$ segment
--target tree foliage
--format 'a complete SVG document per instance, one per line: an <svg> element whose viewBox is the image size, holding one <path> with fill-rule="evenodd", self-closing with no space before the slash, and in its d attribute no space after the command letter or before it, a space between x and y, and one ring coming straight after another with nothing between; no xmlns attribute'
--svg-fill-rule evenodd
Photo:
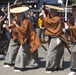
<svg viewBox="0 0 76 75"><path fill-rule="evenodd" d="M69 1L73 4L76 4L76 0L71 0Z"/></svg>

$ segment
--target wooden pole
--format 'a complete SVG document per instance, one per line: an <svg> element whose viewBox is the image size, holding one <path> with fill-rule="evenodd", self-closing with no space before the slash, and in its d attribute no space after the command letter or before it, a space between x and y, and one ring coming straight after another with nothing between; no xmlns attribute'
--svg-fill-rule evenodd
<svg viewBox="0 0 76 75"><path fill-rule="evenodd" d="M10 6L9 8L10 3L8 1L8 21L10 27Z"/></svg>
<svg viewBox="0 0 76 75"><path fill-rule="evenodd" d="M68 19L67 13L67 9L66 7L65 10L65 21L69 20ZM68 0L66 0L66 6L67 8L68 2Z"/></svg>
<svg viewBox="0 0 76 75"><path fill-rule="evenodd" d="M10 27L10 3L8 1L8 21ZM14 4L16 4L17 0L15 0Z"/></svg>
<svg viewBox="0 0 76 75"><path fill-rule="evenodd" d="M15 0L14 4L16 4L17 0Z"/></svg>

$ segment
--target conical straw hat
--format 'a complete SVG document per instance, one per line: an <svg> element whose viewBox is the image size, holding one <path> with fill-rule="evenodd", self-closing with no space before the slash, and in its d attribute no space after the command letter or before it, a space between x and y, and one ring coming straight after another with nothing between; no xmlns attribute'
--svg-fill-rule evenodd
<svg viewBox="0 0 76 75"><path fill-rule="evenodd" d="M63 10L65 9L57 6L49 5L45 5L46 7L57 10Z"/></svg>
<svg viewBox="0 0 76 75"><path fill-rule="evenodd" d="M10 9L10 13L21 13L26 11L30 8L29 7L23 6L21 7L17 7Z"/></svg>
<svg viewBox="0 0 76 75"><path fill-rule="evenodd" d="M66 7L67 8L71 8L76 6L76 4L73 4Z"/></svg>
<svg viewBox="0 0 76 75"><path fill-rule="evenodd" d="M21 6L22 4L22 2L19 2L15 4L11 4L9 7L10 9ZM8 7L6 7L4 11L8 11Z"/></svg>

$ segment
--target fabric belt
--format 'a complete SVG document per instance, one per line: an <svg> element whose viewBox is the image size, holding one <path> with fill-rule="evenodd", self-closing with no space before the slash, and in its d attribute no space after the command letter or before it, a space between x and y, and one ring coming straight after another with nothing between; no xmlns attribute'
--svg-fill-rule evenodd
<svg viewBox="0 0 76 75"><path fill-rule="evenodd" d="M51 36L51 38L58 38L60 36Z"/></svg>

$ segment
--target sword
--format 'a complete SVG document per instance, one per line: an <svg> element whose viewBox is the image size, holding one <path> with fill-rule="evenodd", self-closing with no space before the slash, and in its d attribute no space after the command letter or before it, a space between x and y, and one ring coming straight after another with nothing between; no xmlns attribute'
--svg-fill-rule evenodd
<svg viewBox="0 0 76 75"><path fill-rule="evenodd" d="M67 45L68 44L70 43L65 42L59 35L59 39L63 42L67 49L70 54L71 54L71 52Z"/></svg>
<svg viewBox="0 0 76 75"><path fill-rule="evenodd" d="M42 47L46 52L47 50L44 46L43 44Z"/></svg>

